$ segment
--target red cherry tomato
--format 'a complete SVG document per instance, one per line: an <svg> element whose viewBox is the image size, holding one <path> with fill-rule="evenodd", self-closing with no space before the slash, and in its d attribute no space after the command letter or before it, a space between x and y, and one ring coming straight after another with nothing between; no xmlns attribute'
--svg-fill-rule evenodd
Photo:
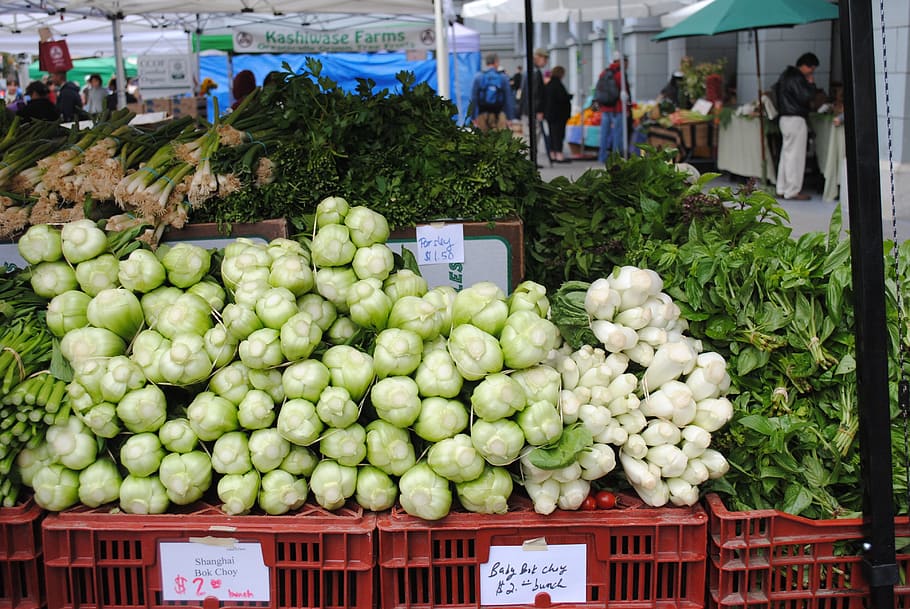
<svg viewBox="0 0 910 609"><path fill-rule="evenodd" d="M614 493L606 490L601 490L596 493L594 497L597 508L602 509L613 509L616 505L616 497Z"/></svg>
<svg viewBox="0 0 910 609"><path fill-rule="evenodd" d="M597 505L594 495L588 495L583 501L580 507L583 510L592 511L597 509Z"/></svg>

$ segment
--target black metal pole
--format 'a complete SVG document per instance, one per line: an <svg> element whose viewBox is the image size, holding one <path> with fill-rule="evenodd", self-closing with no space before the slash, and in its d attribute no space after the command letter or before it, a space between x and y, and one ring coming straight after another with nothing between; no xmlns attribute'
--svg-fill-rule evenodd
<svg viewBox="0 0 910 609"><path fill-rule="evenodd" d="M840 0L839 5L842 52L844 60L846 157L853 286L856 324L856 347L861 465L863 483L864 547L864 564L870 587L870 607L884 609L894 607L894 584L899 581L895 555L890 412L888 384L888 362L889 342L885 310L884 267L875 74L872 4L871 0Z"/></svg>
<svg viewBox="0 0 910 609"><path fill-rule="evenodd" d="M534 72L535 68L533 53L534 46L533 31L533 17L532 0L524 0L525 16L525 38L526 60L526 87L522 94L527 96L528 112L528 129L530 158L533 163L537 164L537 145L536 114L537 110L534 103Z"/></svg>

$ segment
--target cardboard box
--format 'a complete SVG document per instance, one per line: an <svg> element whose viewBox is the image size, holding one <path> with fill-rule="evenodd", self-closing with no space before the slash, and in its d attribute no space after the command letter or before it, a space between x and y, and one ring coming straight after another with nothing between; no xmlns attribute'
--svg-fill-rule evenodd
<svg viewBox="0 0 910 609"><path fill-rule="evenodd" d="M712 121L695 123L686 123L668 127L652 126L648 127L648 144L660 148L670 146L678 149L677 162L683 162L692 159L712 159L716 157L717 131Z"/></svg>
<svg viewBox="0 0 910 609"><path fill-rule="evenodd" d="M599 146L587 146L583 147L579 144L575 143L568 143L569 150L572 157L592 157L596 158L599 152Z"/></svg>
<svg viewBox="0 0 910 609"><path fill-rule="evenodd" d="M170 98L158 98L145 101L149 113L150 112L165 112L169 114L173 114L173 100Z"/></svg>
<svg viewBox="0 0 910 609"><path fill-rule="evenodd" d="M523 224L519 218L511 218L492 222L460 222L452 221L438 224L462 224L464 240L464 262L456 262L420 265L420 270L430 287L449 285L458 290L481 281L493 281L508 294L522 281L524 273ZM387 243L397 254L405 247L417 256L416 226L393 231Z"/></svg>
<svg viewBox="0 0 910 609"><path fill-rule="evenodd" d="M698 158L713 158L716 147L717 134L713 122L701 122L685 124L679 126L682 133L684 145L691 151L691 156Z"/></svg>
<svg viewBox="0 0 910 609"><path fill-rule="evenodd" d="M268 242L276 238L288 238L290 232L288 223L286 219L270 219L254 223L235 223L222 227L215 223L203 223L187 224L181 229L166 229L162 236L162 242L191 242L209 249L221 248L238 238L243 237L264 242Z"/></svg>
<svg viewBox="0 0 910 609"><path fill-rule="evenodd" d="M203 97L181 97L176 99L173 108L173 114L175 117L188 116L206 116L207 112L207 100Z"/></svg>

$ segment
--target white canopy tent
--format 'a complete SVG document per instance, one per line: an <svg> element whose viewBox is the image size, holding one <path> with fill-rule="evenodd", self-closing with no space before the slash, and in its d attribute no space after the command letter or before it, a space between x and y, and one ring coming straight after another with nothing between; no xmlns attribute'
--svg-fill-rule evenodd
<svg viewBox="0 0 910 609"><path fill-rule="evenodd" d="M501 23L525 23L525 5L524 0L472 0L463 4L461 12L462 17ZM568 17L568 11L562 9L544 8L544 0L532 0L533 13L534 21L543 22L564 22Z"/></svg>
<svg viewBox="0 0 910 609"><path fill-rule="evenodd" d="M562 22L571 18L585 21L600 20L610 20L659 16L686 6L696 0L532 0L534 22ZM524 7L524 0L472 0L464 4L461 12L462 16L472 18L503 23L521 23L525 22Z"/></svg>
<svg viewBox="0 0 910 609"><path fill-rule="evenodd" d="M674 10L680 9L695 0L542 0L544 10L566 10L574 17L584 21L599 20L613 20L629 18L643 18L659 16Z"/></svg>

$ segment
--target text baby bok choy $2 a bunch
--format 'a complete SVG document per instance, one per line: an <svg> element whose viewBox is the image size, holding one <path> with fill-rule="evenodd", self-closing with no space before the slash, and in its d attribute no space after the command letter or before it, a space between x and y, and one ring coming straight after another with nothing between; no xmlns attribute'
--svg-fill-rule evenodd
<svg viewBox="0 0 910 609"><path fill-rule="evenodd" d="M576 348L564 343L545 289L528 281L509 295L485 281L462 289L432 288L387 252L388 225L379 214L332 197L320 203L310 244L280 238L268 244L238 238L225 247L219 268L212 269L212 253L187 243L136 252L119 261L115 284L74 302L86 315L72 314L60 331L61 349L75 372L67 393L72 415L49 430L46 444L19 454L40 504L49 509L117 502L126 512L155 513L205 497L216 498L226 513L282 513L299 508L308 497L332 511L353 500L374 511L399 503L406 512L431 521L443 517L454 505L487 514L507 511L516 480L523 484L539 512L578 508L595 483L602 485L618 463L633 486L650 505L694 503L700 482L723 473L727 462L709 447L710 432L725 422L725 365L684 335L684 326L653 273L629 267L604 280L614 296L597 283L581 293L624 340L609 338L603 324L591 324L596 338ZM622 283L644 278L649 282L634 299ZM80 290L77 281L51 300ZM90 467L102 453L114 463Z"/></svg>

